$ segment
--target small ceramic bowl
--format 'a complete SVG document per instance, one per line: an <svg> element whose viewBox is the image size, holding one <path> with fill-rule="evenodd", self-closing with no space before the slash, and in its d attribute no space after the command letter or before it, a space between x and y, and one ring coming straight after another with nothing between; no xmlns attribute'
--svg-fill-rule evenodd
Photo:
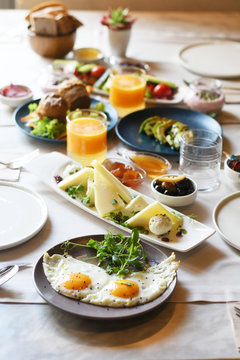
<svg viewBox="0 0 240 360"><path fill-rule="evenodd" d="M158 177L153 180L151 184L151 188L152 192L154 198L161 203L165 204L169 206L179 207L186 206L191 204L196 200L197 192L197 185L195 181L189 177L187 177L191 182L192 183L193 191L192 193L185 195L177 196L171 195L167 195L162 193L156 189L156 181L160 179L163 180L164 178L169 176L167 175L159 177Z"/></svg>
<svg viewBox="0 0 240 360"><path fill-rule="evenodd" d="M44 57L55 58L62 58L73 49L74 44L76 37L76 31L66 35L52 36L37 35L37 34L33 32L29 29L28 32L28 37L30 45L33 50L40 55Z"/></svg>
<svg viewBox="0 0 240 360"><path fill-rule="evenodd" d="M227 178L236 183L240 183L240 172L237 171L232 169L229 165L231 161L233 161L233 159L231 160L232 159L227 158L224 163L224 174L225 174ZM239 156L239 162L240 160L240 154Z"/></svg>
<svg viewBox="0 0 240 360"><path fill-rule="evenodd" d="M157 154L146 152L134 151L130 150L126 150L122 152L122 156L129 161L131 161L145 170L148 176L152 178L156 178L158 176L166 174L172 167L171 163L165 158L164 157Z"/></svg>
<svg viewBox="0 0 240 360"><path fill-rule="evenodd" d="M135 187L139 185L143 182L146 177L146 171L141 168L132 162L119 158L118 158L111 157L104 160L103 164L107 170L108 170L115 176L125 185L129 187Z"/></svg>
<svg viewBox="0 0 240 360"><path fill-rule="evenodd" d="M0 89L0 101L5 104L11 107L11 108L15 108L29 101L33 98L33 94L30 88L27 88L29 87L17 84L13 86L15 86L23 89L26 90L27 94L23 96L5 96L1 93L3 89L5 89L7 86Z"/></svg>
<svg viewBox="0 0 240 360"><path fill-rule="evenodd" d="M78 48L73 51L73 55L74 59L84 62L93 62L95 63L103 59L104 57L104 56L101 50L96 48Z"/></svg>

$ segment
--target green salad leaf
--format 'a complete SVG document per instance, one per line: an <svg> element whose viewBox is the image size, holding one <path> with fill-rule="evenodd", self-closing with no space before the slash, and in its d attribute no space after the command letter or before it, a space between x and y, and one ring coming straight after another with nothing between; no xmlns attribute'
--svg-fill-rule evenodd
<svg viewBox="0 0 240 360"><path fill-rule="evenodd" d="M98 265L104 268L108 274L126 275L130 274L133 270L143 270L147 268L146 259L146 254L140 242L139 231L134 227L130 236L126 237L121 234L114 235L110 233L106 234L103 241L98 241L91 239L85 244L77 244L73 242L69 241L63 243L62 247L66 253L73 247L79 246L91 248L96 251L96 255L91 259L95 258L98 259ZM91 258L86 258L83 260L88 260Z"/></svg>
<svg viewBox="0 0 240 360"><path fill-rule="evenodd" d="M55 139L62 133L66 130L66 124L59 122L59 120L55 118L56 119L51 119L45 116L37 121L34 128L31 132L31 134L38 136L45 137L51 139Z"/></svg>

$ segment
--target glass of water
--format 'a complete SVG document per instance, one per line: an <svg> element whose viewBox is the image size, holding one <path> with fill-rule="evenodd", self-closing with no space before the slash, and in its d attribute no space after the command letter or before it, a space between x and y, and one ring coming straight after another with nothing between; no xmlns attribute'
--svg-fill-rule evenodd
<svg viewBox="0 0 240 360"><path fill-rule="evenodd" d="M222 137L213 131L202 129L192 129L194 130L189 130L184 133L181 138L180 153L179 168L180 172L184 173L192 177L196 182L200 191L210 191L216 189L219 184L220 167L222 150Z"/></svg>

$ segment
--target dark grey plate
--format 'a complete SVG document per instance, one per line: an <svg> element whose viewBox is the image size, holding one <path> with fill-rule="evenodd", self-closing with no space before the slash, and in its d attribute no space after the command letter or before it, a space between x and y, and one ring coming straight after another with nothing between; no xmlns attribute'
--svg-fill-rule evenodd
<svg viewBox="0 0 240 360"><path fill-rule="evenodd" d="M31 134L32 128L27 126L23 121L22 123L21 118L29 114L29 112L28 105L32 103L39 103L40 99L36 99L27 102L16 109L13 116L16 124L20 129L21 131L27 135L36 139L59 144L61 143L66 144L66 140L52 139ZM116 110L109 104L102 101L101 102L105 104L105 112L108 118L108 132L114 128L118 120L118 116ZM99 100L92 98L91 97L91 105L95 105L101 101Z"/></svg>
<svg viewBox="0 0 240 360"><path fill-rule="evenodd" d="M134 112L122 118L116 126L116 132L121 141L130 146L138 150L151 152L159 154L170 155L179 155L179 151L173 149L169 146L161 143L152 137L139 133L139 129L142 122L149 117L156 115L182 122L192 129L204 129L214 131L221 136L222 132L222 129L220 124L213 118L206 114L189 109L174 107L155 107L153 108L148 108Z"/></svg>
<svg viewBox="0 0 240 360"><path fill-rule="evenodd" d="M156 299L148 303L128 308L113 308L94 305L81 302L81 301L66 297L56 292L51 286L44 273L42 264L43 262L43 255L35 265L33 276L35 286L39 294L50 304L69 313L85 318L97 320L107 320L124 319L142 315L155 309L164 303L172 293L176 284L176 277L174 280L166 291ZM158 248L142 240L142 244L147 255L148 261L151 264L159 263L168 257ZM86 243L91 238L101 242L104 238L104 234L99 235L89 235L70 240L77 243ZM70 252L70 256L77 257L86 254L87 256L92 255L92 250L87 248L75 247ZM63 250L61 248L61 244L59 244L47 251L51 255L56 254L63 254Z"/></svg>

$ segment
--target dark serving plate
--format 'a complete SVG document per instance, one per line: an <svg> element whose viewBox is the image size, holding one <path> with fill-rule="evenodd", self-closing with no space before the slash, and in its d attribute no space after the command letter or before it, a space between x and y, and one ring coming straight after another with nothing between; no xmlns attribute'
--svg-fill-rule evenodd
<svg viewBox="0 0 240 360"><path fill-rule="evenodd" d="M25 125L27 124L23 122L22 123L21 118L29 114L29 112L28 105L32 103L39 103L40 99L36 99L28 102L27 102L16 109L13 116L16 124L20 129L22 131L27 135L37 139L49 142L62 143L66 144L66 140L63 140L51 139L31 134L31 132L32 128ZM105 112L108 118L108 132L114 128L118 120L118 116L116 110L109 104L102 101L101 101L105 106ZM99 100L92 98L91 99L91 105L95 105L95 104L100 102Z"/></svg>
<svg viewBox="0 0 240 360"><path fill-rule="evenodd" d="M142 315L155 309L164 303L172 293L175 287L177 279L175 278L165 292L155 299L148 303L127 308L116 308L99 306L82 302L80 300L69 298L58 293L52 288L45 275L42 264L43 262L43 255L35 265L33 276L35 286L39 294L50 304L69 313L85 318L97 320L107 320L124 319ZM154 264L159 263L166 259L167 257L159 248L148 243L142 240L142 244L147 256L149 264ZM80 247L75 247L70 251L70 255L76 258L83 255L92 256L93 254L91 249ZM101 234L99 235L92 235L79 237L71 240L76 243L86 243L91 238L98 241L102 241L105 235ZM48 250L49 255L58 254L63 254L63 250L61 248L61 243Z"/></svg>
<svg viewBox="0 0 240 360"><path fill-rule="evenodd" d="M213 118L206 114L188 109L175 107L155 107L153 108L148 108L130 114L122 118L116 126L116 132L121 141L130 146L138 150L151 152L159 154L170 155L178 155L179 153L177 150L173 149L168 145L161 144L160 142L149 136L139 133L139 129L142 122L149 117L156 115L179 121L188 125L192 129L198 129L196 128L211 130L221 135L222 133L222 129L219 123Z"/></svg>

